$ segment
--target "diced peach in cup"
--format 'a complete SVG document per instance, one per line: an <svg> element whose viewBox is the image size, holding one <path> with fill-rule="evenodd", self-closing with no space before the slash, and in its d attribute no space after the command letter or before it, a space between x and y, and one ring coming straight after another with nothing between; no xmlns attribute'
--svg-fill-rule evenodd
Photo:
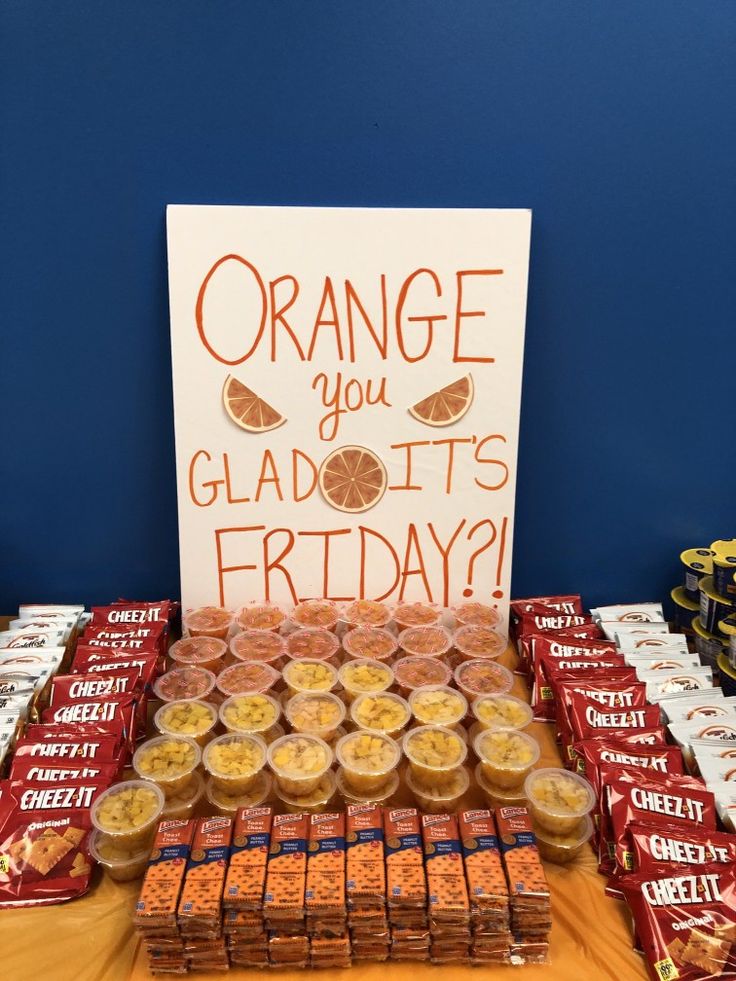
<svg viewBox="0 0 736 981"><path fill-rule="evenodd" d="M220 607L209 606L192 610L184 614L182 619L185 628L191 637L198 637L205 636L224 640L227 636L233 621L233 613Z"/></svg>
<svg viewBox="0 0 736 981"><path fill-rule="evenodd" d="M426 626L438 623L441 615L439 608L420 602L398 604L393 613L393 619L400 629L415 626Z"/></svg>
<svg viewBox="0 0 736 981"><path fill-rule="evenodd" d="M158 678L153 686L155 695L162 701L169 702L185 699L191 699L206 698L212 691L215 685L215 675L207 669L191 665L183 665L169 671Z"/></svg>
<svg viewBox="0 0 736 981"><path fill-rule="evenodd" d="M343 617L350 627L365 626L385 627L391 621L391 612L385 604L374 600L363 599L355 601L346 607Z"/></svg>
<svg viewBox="0 0 736 981"><path fill-rule="evenodd" d="M447 653L452 645L451 635L443 626L427 626L411 627L403 630L399 635L399 646L406 654L439 657Z"/></svg>
<svg viewBox="0 0 736 981"><path fill-rule="evenodd" d="M480 602L466 602L455 607L453 611L456 620L459 625L473 625L492 628L498 625L500 621L500 615L496 609Z"/></svg>
<svg viewBox="0 0 736 981"><path fill-rule="evenodd" d="M489 659L473 659L462 663L455 669L454 676L457 686L471 702L477 697L484 694L504 693L509 692L513 684L513 675L509 670Z"/></svg>
<svg viewBox="0 0 736 981"><path fill-rule="evenodd" d="M227 644L221 639L205 636L183 638L171 645L168 654L176 665L193 665L211 671L216 676L224 665L224 656L227 650Z"/></svg>
<svg viewBox="0 0 736 981"><path fill-rule="evenodd" d="M311 599L300 602L294 609L292 616L294 623L301 627L322 628L328 630L334 630L339 620L339 609L333 601L324 599Z"/></svg>
<svg viewBox="0 0 736 981"><path fill-rule="evenodd" d="M420 655L408 655L397 660L393 666L395 680L402 694L406 695L411 692L426 685L448 685L452 677L450 666L440 660Z"/></svg>
<svg viewBox="0 0 736 981"><path fill-rule="evenodd" d="M256 693L264 693L270 691L280 679L280 674L270 664L254 661L233 664L223 670L217 678L217 689L226 697L237 694Z"/></svg>
<svg viewBox="0 0 736 981"><path fill-rule="evenodd" d="M286 619L286 615L280 607L270 603L259 603L245 606L239 611L236 621L241 630L257 629L277 632Z"/></svg>
<svg viewBox="0 0 736 981"><path fill-rule="evenodd" d="M286 639L286 648L289 657L293 659L330 660L334 659L339 648L339 641L335 634L325 629L319 628L304 628L293 631Z"/></svg>
<svg viewBox="0 0 736 981"><path fill-rule="evenodd" d="M230 650L233 657L236 661L256 661L268 664L276 669L280 669L285 661L286 649L286 644L283 638L273 632L258 630L246 630L234 636L230 643Z"/></svg>
<svg viewBox="0 0 736 981"><path fill-rule="evenodd" d="M383 628L378 627L360 626L346 633L343 639L343 647L347 655L351 658L370 659L382 661L388 661L395 654L398 645L395 637L391 632Z"/></svg>
<svg viewBox="0 0 736 981"><path fill-rule="evenodd" d="M495 659L505 652L507 643L504 637L491 628L478 625L460 626L455 632L453 639L455 648L462 658L466 660L481 658Z"/></svg>

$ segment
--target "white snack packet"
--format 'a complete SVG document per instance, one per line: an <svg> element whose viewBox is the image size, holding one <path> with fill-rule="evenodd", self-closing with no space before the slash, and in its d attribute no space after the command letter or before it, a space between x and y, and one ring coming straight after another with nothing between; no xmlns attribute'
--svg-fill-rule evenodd
<svg viewBox="0 0 736 981"><path fill-rule="evenodd" d="M36 630L10 630L0 632L0 649L10 649L40 647L64 647L64 629L50 628L42 631Z"/></svg>
<svg viewBox="0 0 736 981"><path fill-rule="evenodd" d="M17 695L0 695L0 715L17 714L20 718L25 719L27 715L28 706L32 696L32 693Z"/></svg>
<svg viewBox="0 0 736 981"><path fill-rule="evenodd" d="M699 657L695 655L670 654L666 652L654 655L645 655L637 653L627 652L624 656L625 664L632 667L655 671L664 670L672 671L701 666Z"/></svg>
<svg viewBox="0 0 736 981"><path fill-rule="evenodd" d="M644 653L655 652L659 650L665 650L669 653L680 651L685 654L689 652L686 638L683 634L665 633L645 633L645 635L622 632L618 634L618 647L622 652L637 651Z"/></svg>
<svg viewBox="0 0 736 981"><path fill-rule="evenodd" d="M618 644L620 636L625 635L633 635L639 637L646 635L666 633L667 629L667 625L665 621L643 622L635 622L631 623L615 621L599 621L598 625L603 632L606 638Z"/></svg>
<svg viewBox="0 0 736 981"><path fill-rule="evenodd" d="M736 783L730 780L726 781L712 782L707 782L707 789L714 795L716 808L719 816L725 827L733 833L736 829Z"/></svg>
<svg viewBox="0 0 736 981"><path fill-rule="evenodd" d="M695 738L691 741L690 746L698 770L704 760L712 760L718 762L730 760L736 766L736 744L731 745L724 741L708 739L703 740Z"/></svg>
<svg viewBox="0 0 736 981"><path fill-rule="evenodd" d="M57 672L65 655L65 649L61 647L43 647L39 648L22 648L0 649L0 667L12 667L24 669L31 667L39 667L48 671L53 674Z"/></svg>
<svg viewBox="0 0 736 981"><path fill-rule="evenodd" d="M696 720L669 723L667 729L675 741L680 747L683 753L683 757L688 767L692 771L695 761L693 741L698 740L706 740L711 743L736 743L736 717L727 717L722 719Z"/></svg>
<svg viewBox="0 0 736 981"><path fill-rule="evenodd" d="M4 667L0 665L0 695L7 694L14 694L21 695L27 693L32 696L36 691L42 691L51 678L51 672L38 666L33 666L23 670L17 666Z"/></svg>
<svg viewBox="0 0 736 981"><path fill-rule="evenodd" d="M590 613L595 621L617 621L633 623L650 622L664 622L664 616L662 603L619 604L591 609Z"/></svg>
<svg viewBox="0 0 736 981"><path fill-rule="evenodd" d="M68 641L69 637L77 622L74 618L54 618L38 617L36 618L17 618L9 622L8 629L12 631L16 630L29 631L39 631L44 632L53 629L64 631L64 644Z"/></svg>
<svg viewBox="0 0 736 981"><path fill-rule="evenodd" d="M674 671L642 671L637 668L637 678L646 684L646 697L648 701L658 703L663 698L677 694L712 688L713 684L712 669L708 667L692 667Z"/></svg>
<svg viewBox="0 0 736 981"><path fill-rule="evenodd" d="M710 758L698 763L701 776L706 783L710 790L712 784L736 781L736 760L732 759L714 759ZM736 792L736 784L734 784L734 792Z"/></svg>
<svg viewBox="0 0 736 981"><path fill-rule="evenodd" d="M664 722L672 722L689 721L699 719L713 719L736 715L736 697L726 698L721 688L715 687L710 689L704 689L694 694L692 692L662 699L659 703Z"/></svg>
<svg viewBox="0 0 736 981"><path fill-rule="evenodd" d="M85 610L84 605L55 604L21 604L18 613L19 618L23 618L41 616L46 616L73 617L78 619L84 614Z"/></svg>

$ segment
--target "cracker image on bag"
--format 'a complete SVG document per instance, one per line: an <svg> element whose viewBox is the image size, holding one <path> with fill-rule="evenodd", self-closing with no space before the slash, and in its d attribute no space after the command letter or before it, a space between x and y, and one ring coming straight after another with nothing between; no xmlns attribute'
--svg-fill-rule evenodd
<svg viewBox="0 0 736 981"><path fill-rule="evenodd" d="M233 909L259 912L258 921L262 930L262 905L266 876L266 870L271 837L272 807L238 808L235 818L230 858L223 894L223 907Z"/></svg>

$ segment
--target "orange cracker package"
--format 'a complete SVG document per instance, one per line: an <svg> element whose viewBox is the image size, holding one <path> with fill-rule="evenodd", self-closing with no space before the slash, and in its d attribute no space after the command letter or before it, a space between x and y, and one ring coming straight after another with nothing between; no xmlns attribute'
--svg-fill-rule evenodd
<svg viewBox="0 0 736 981"><path fill-rule="evenodd" d="M312 935L339 935L345 932L347 914L346 909L345 880L346 863L345 814L339 813L312 814L310 821L305 902L308 932Z"/></svg>
<svg viewBox="0 0 736 981"><path fill-rule="evenodd" d="M470 907L462 859L458 823L456 817L450 814L423 814L422 819L422 832L431 918L439 922L468 923Z"/></svg>
<svg viewBox="0 0 736 981"><path fill-rule="evenodd" d="M385 906L386 883L384 863L384 842L383 819L381 807L375 804L351 804L347 806L346 819L347 869L347 880L346 885L349 909Z"/></svg>
<svg viewBox="0 0 736 981"><path fill-rule="evenodd" d="M500 930L508 929L509 905L508 888L503 868L494 818L490 809L462 811L458 816L465 868L471 907L474 917L492 918Z"/></svg>
<svg viewBox="0 0 736 981"><path fill-rule="evenodd" d="M195 820L171 820L160 822L135 911L134 921L137 928L145 934L176 932L176 914L179 897L190 852L196 824Z"/></svg>
<svg viewBox="0 0 736 981"><path fill-rule="evenodd" d="M291 814L274 815L263 905L264 922L268 929L297 932L303 930L305 912L306 856L309 827L309 816L303 813Z"/></svg>
<svg viewBox="0 0 736 981"><path fill-rule="evenodd" d="M239 808L235 818L230 859L223 896L223 907L241 910L261 911L266 875L266 869L271 838L272 808L268 807Z"/></svg>
<svg viewBox="0 0 736 981"><path fill-rule="evenodd" d="M178 908L177 919L182 936L209 938L215 939L219 936L221 927L221 909L222 895L229 858L233 823L231 817L217 817L199 818L195 831Z"/></svg>
<svg viewBox="0 0 736 981"><path fill-rule="evenodd" d="M504 863L511 900L511 926L515 941L511 951L512 963L543 962L547 959L549 932L551 928L551 913L549 887L545 876L528 812L525 807L500 807L495 813L501 851Z"/></svg>
<svg viewBox="0 0 736 981"><path fill-rule="evenodd" d="M417 910L421 912L419 927L426 926L427 887L424 866L420 817L416 808L385 808L384 815L387 891L391 923L396 926L412 926L412 911Z"/></svg>

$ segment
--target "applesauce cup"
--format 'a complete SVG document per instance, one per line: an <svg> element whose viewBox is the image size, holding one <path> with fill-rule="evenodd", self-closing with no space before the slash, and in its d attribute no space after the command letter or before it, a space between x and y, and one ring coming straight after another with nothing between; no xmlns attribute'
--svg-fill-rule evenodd
<svg viewBox="0 0 736 981"><path fill-rule="evenodd" d="M90 816L92 826L120 847L132 851L151 846L165 803L164 793L158 785L147 780L133 779L116 783L102 792L92 805Z"/></svg>
<svg viewBox="0 0 736 981"><path fill-rule="evenodd" d="M439 625L428 626L410 627L403 630L399 635L398 640L399 646L405 654L439 658L443 657L452 648L452 636L447 629Z"/></svg>
<svg viewBox="0 0 736 981"><path fill-rule="evenodd" d="M97 863L101 865L108 877L114 881L125 882L140 878L144 875L147 868L150 855L150 848L147 844L142 847L127 848L117 842L114 837L102 833L95 829L88 838L88 845L91 856Z"/></svg>
<svg viewBox="0 0 736 981"><path fill-rule="evenodd" d="M525 729L531 722L533 718L533 711L530 705L523 700L507 693L480 695L473 701L471 709L472 713L482 729L513 729L518 730Z"/></svg>
<svg viewBox="0 0 736 981"><path fill-rule="evenodd" d="M183 626L189 637L210 637L225 640L228 634L234 618L233 613L220 607L212 606L207 606L188 611L182 617Z"/></svg>
<svg viewBox="0 0 736 981"><path fill-rule="evenodd" d="M510 691L513 685L513 674L509 670L489 659L476 659L462 662L454 671L454 678L458 688L467 698L472 703L478 696L488 694L504 694Z"/></svg>
<svg viewBox="0 0 736 981"><path fill-rule="evenodd" d="M344 608L341 619L347 624L348 630L360 626L386 627L392 617L391 611L387 605L379 601L364 599L360 599L351 603Z"/></svg>
<svg viewBox="0 0 736 981"><path fill-rule="evenodd" d="M491 628L478 625L460 626L453 635L453 641L454 647L460 659L464 661L479 659L496 659L506 651L507 643L503 636Z"/></svg>
<svg viewBox="0 0 736 981"><path fill-rule="evenodd" d="M299 692L286 702L285 715L293 732L313 734L329 742L346 717L346 707L339 697L330 692L310 692Z"/></svg>
<svg viewBox="0 0 736 981"><path fill-rule="evenodd" d="M152 782L162 790L167 801L191 788L194 773L201 760L202 753L199 746L193 739L165 734L154 737L140 744L136 750L132 759L132 767L139 779Z"/></svg>
<svg viewBox="0 0 736 981"><path fill-rule="evenodd" d="M424 725L408 731L402 739L402 749L409 763L409 769L420 786L431 791L436 789L443 790L453 782L453 774L465 762L468 752L467 744L457 733L446 727L438 725Z"/></svg>
<svg viewBox="0 0 736 981"><path fill-rule="evenodd" d="M311 793L318 787L323 776L331 767L334 755L332 750L325 741L318 737L308 734L288 734L274 741L268 748L268 763L273 773L278 787L287 795L301 797Z"/></svg>
<svg viewBox="0 0 736 981"><path fill-rule="evenodd" d="M449 776L447 781L442 786L424 785L409 768L405 775L406 785L414 797L420 810L429 813L452 813L457 810L461 799L468 789L470 784L470 777L466 767L462 766L455 769Z"/></svg>
<svg viewBox="0 0 736 981"><path fill-rule="evenodd" d="M316 787L308 793L301 795L289 794L276 784L274 794L281 802L288 813L296 813L317 814L326 812L336 792L336 776L329 768L323 775Z"/></svg>
<svg viewBox="0 0 736 981"><path fill-rule="evenodd" d="M339 609L336 603L330 600L322 599L310 599L300 602L295 606L291 616L292 621L298 628L319 628L334 632L339 620Z"/></svg>
<svg viewBox="0 0 736 981"><path fill-rule="evenodd" d="M588 813L578 822L578 826L571 831L563 834L554 834L534 822L534 831L539 852L544 860L557 864L567 864L575 860L585 845L590 839L593 833L593 822Z"/></svg>
<svg viewBox="0 0 736 981"><path fill-rule="evenodd" d="M156 680L153 685L154 695L163 702L170 702L187 699L204 699L211 693L215 685L216 677L211 671L195 666L182 665L181 667L171 669Z"/></svg>
<svg viewBox="0 0 736 981"><path fill-rule="evenodd" d="M448 685L452 677L452 672L449 666L444 661L438 660L421 655L408 655L397 659L393 666L395 681L402 696L408 697L411 692L426 685Z"/></svg>
<svg viewBox="0 0 736 981"><path fill-rule="evenodd" d="M224 640L206 636L184 637L170 646L168 653L170 657L175 663L175 667L182 666L194 666L205 669L217 675L224 665L224 657L227 651L227 645Z"/></svg>
<svg viewBox="0 0 736 981"><path fill-rule="evenodd" d="M286 652L289 658L293 660L308 659L335 662L340 645L339 640L335 634L328 630L321 628L304 628L295 630L286 637Z"/></svg>
<svg viewBox="0 0 736 981"><path fill-rule="evenodd" d="M226 698L236 694L259 693L265 693L271 691L280 679L280 673L269 664L252 661L233 664L225 668L218 677L216 683L217 690Z"/></svg>
<svg viewBox="0 0 736 981"><path fill-rule="evenodd" d="M238 612L235 622L240 631L254 629L278 632L287 619L286 613L279 605L268 602L246 604Z"/></svg>
<svg viewBox="0 0 736 981"><path fill-rule="evenodd" d="M345 784L351 792L361 795L374 793L383 789L395 772L401 759L401 748L393 739L382 733L359 730L343 735L337 744L335 752Z"/></svg>
<svg viewBox="0 0 736 981"><path fill-rule="evenodd" d="M284 639L276 633L260 630L246 630L235 635L230 642L230 653L234 663L243 662L256 662L269 665L276 670L281 670L286 660L286 644Z"/></svg>
<svg viewBox="0 0 736 981"><path fill-rule="evenodd" d="M176 737L187 737L193 740L201 746L205 745L213 735L218 722L217 708L209 702L196 699L184 699L163 704L154 715L154 726L161 734Z"/></svg>
<svg viewBox="0 0 736 981"><path fill-rule="evenodd" d="M461 626L472 625L493 628L499 624L501 617L495 608L479 602L466 602L454 606L451 611L457 624Z"/></svg>
<svg viewBox="0 0 736 981"><path fill-rule="evenodd" d="M556 835L566 835L574 833L582 818L590 812L595 804L595 793L590 783L584 778L576 773L560 768L542 768L527 776L524 787L531 816L539 828Z"/></svg>
<svg viewBox="0 0 736 981"><path fill-rule="evenodd" d="M204 794L204 780L201 774L196 771L192 774L190 785L178 794L167 798L162 815L163 820L187 820L191 818L197 805Z"/></svg>
<svg viewBox="0 0 736 981"><path fill-rule="evenodd" d="M249 790L241 794L233 794L222 790L213 783L212 776L207 779L204 786L206 798L209 805L222 815L234 818L238 809L244 807L257 807L262 805L269 797L272 791L272 775L263 769L258 775L254 783Z"/></svg>
<svg viewBox="0 0 736 981"><path fill-rule="evenodd" d="M302 658L287 662L282 672L284 680L288 687L288 696L292 697L303 692L330 692L335 688L338 682L338 672L334 665L327 661L309 658Z"/></svg>
<svg viewBox="0 0 736 981"><path fill-rule="evenodd" d="M387 805L391 803L400 786L400 778L399 773L395 771L390 774L385 785L379 789L362 793L356 791L348 784L342 766L336 771L337 792L345 804L382 804Z"/></svg>
<svg viewBox="0 0 736 981"><path fill-rule="evenodd" d="M281 706L277 699L270 695L262 693L248 693L230 696L220 705L219 718L222 724L229 732L250 733L264 737L265 733L278 723L281 713Z"/></svg>
<svg viewBox="0 0 736 981"><path fill-rule="evenodd" d="M407 701L400 696L389 692L384 692L375 694L367 693L358 696L352 703L350 707L350 716L353 723L359 728L383 733L394 738L398 736L411 720L411 710Z"/></svg>
<svg viewBox="0 0 736 981"><path fill-rule="evenodd" d="M440 622L441 610L435 605L419 602L412 603L400 603L393 609L393 619L400 630L410 627L434 625Z"/></svg>
<svg viewBox="0 0 736 981"><path fill-rule="evenodd" d="M398 646L395 636L385 628L364 626L353 628L343 636L343 648L349 659L369 659L377 661L388 662L396 653Z"/></svg>
<svg viewBox="0 0 736 981"><path fill-rule="evenodd" d="M394 673L389 665L367 658L357 658L346 662L341 667L338 674L339 680L343 687L344 700L349 704L362 693L376 693L386 691L390 688L394 680Z"/></svg>
<svg viewBox="0 0 736 981"><path fill-rule="evenodd" d="M515 788L521 785L539 759L540 747L536 740L527 734L516 730L496 729L479 732L474 741L474 749L479 759L482 772L488 782L502 788Z"/></svg>
<svg viewBox="0 0 736 981"><path fill-rule="evenodd" d="M489 782L484 775L481 763L478 763L474 770L475 779L485 798L487 806L493 809L506 806L527 806L526 795L522 784L514 787L500 787Z"/></svg>
<svg viewBox="0 0 736 981"><path fill-rule="evenodd" d="M203 755L204 767L211 779L213 786L225 793L233 795L245 794L254 786L265 765L267 756L267 747L265 741L256 734L233 732L218 737L208 744Z"/></svg>
<svg viewBox="0 0 736 981"><path fill-rule="evenodd" d="M431 685L414 690L409 696L408 701L415 719L422 725L438 725L451 728L459 724L468 712L468 703L463 694L446 685Z"/></svg>

